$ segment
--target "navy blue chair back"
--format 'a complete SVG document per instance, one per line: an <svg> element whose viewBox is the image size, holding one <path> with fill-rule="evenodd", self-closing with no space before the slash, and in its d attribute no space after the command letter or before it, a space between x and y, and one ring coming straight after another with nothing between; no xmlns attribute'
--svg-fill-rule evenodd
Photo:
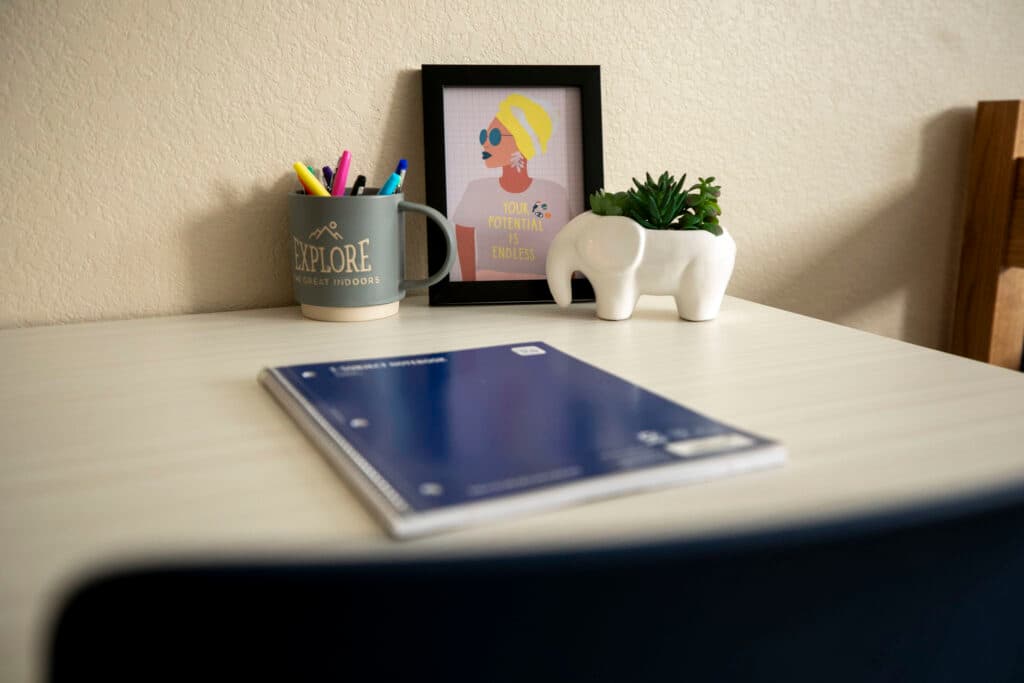
<svg viewBox="0 0 1024 683"><path fill-rule="evenodd" d="M1024 679L1024 510L1016 494L982 509L949 511L921 519L878 518L855 524L816 527L780 534L569 553L472 559L303 564L235 564L126 571L88 582L69 598L60 615L53 638L50 677L52 681L195 679L490 681L1019 681Z"/></svg>

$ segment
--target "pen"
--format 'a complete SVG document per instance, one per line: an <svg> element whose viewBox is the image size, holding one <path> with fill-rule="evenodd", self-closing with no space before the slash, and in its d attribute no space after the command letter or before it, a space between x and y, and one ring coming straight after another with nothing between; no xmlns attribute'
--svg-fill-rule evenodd
<svg viewBox="0 0 1024 683"><path fill-rule="evenodd" d="M325 187L330 193L332 185L333 170L328 166L324 166L322 169L324 181L325 181Z"/></svg>
<svg viewBox="0 0 1024 683"><path fill-rule="evenodd" d="M402 158L399 162L396 168L395 173L399 174L400 178L397 186L395 190L396 192L400 191L403 185L407 170L408 164L406 159Z"/></svg>
<svg viewBox="0 0 1024 683"><path fill-rule="evenodd" d="M310 172L309 168L296 161L293 166L298 177L305 190L307 195L324 196L330 196L329 194L313 173Z"/></svg>
<svg viewBox="0 0 1024 683"><path fill-rule="evenodd" d="M339 158L332 187L332 193L335 197L344 195L346 183L351 161L351 153L346 149Z"/></svg>
<svg viewBox="0 0 1024 683"><path fill-rule="evenodd" d="M392 173L378 194L383 195L390 195L394 194L400 180L401 179L398 173Z"/></svg>
<svg viewBox="0 0 1024 683"><path fill-rule="evenodd" d="M365 188L366 180L366 176L362 175L359 175L353 185L351 196L357 196L362 194Z"/></svg>

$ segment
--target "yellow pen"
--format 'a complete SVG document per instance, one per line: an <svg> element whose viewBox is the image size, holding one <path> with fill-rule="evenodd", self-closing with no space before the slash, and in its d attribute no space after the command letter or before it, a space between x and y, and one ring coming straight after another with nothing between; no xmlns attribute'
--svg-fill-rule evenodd
<svg viewBox="0 0 1024 683"><path fill-rule="evenodd" d="M303 187L308 195L322 196L331 196L328 192L314 175L310 172L306 166L296 161L293 166Z"/></svg>

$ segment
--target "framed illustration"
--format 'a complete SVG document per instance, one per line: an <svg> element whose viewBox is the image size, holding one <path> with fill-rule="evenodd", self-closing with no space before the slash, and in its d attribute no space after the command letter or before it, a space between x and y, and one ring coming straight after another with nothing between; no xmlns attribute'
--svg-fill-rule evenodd
<svg viewBox="0 0 1024 683"><path fill-rule="evenodd" d="M587 209L587 197L603 186L603 163L599 66L484 66L422 65L422 78L427 204L444 213L456 226L457 257L449 276L429 289L430 305L552 302L545 276L546 254L552 239L569 220ZM442 235L428 232L428 259L431 272L441 267L446 256ZM583 277L573 278L573 301L593 301L592 287Z"/></svg>

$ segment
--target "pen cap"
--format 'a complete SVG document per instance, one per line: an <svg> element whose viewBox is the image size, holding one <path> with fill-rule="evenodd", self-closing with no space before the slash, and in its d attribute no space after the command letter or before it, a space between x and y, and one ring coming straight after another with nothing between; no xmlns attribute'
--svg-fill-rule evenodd
<svg viewBox="0 0 1024 683"><path fill-rule="evenodd" d="M351 153L346 149L339 158L334 179L332 186L332 195L336 196L340 196L345 193L347 180L351 161Z"/></svg>

